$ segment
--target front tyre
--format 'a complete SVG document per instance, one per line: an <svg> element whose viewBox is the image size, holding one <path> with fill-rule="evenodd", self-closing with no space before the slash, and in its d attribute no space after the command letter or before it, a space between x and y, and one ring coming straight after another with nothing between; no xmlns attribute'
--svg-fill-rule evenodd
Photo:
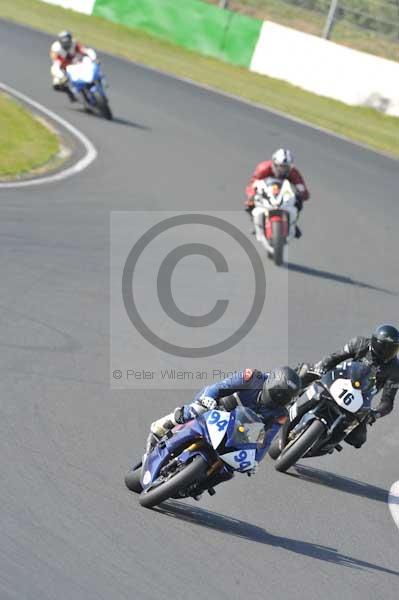
<svg viewBox="0 0 399 600"><path fill-rule="evenodd" d="M309 426L298 438L289 444L282 450L280 456L276 459L275 469L280 472L285 472L310 450L313 445L320 439L325 432L325 425L320 421L316 419Z"/></svg>
<svg viewBox="0 0 399 600"><path fill-rule="evenodd" d="M109 105L108 100L105 96L98 92L95 92L94 95L96 102L96 106L99 113L102 117L108 120L112 120L113 118L112 112Z"/></svg>
<svg viewBox="0 0 399 600"><path fill-rule="evenodd" d="M283 263L283 254L284 250L285 240L283 232L283 221L272 221L271 225L272 233L272 243L274 251L273 257L276 266L281 266Z"/></svg>
<svg viewBox="0 0 399 600"><path fill-rule="evenodd" d="M200 455L196 455L193 460L164 483L141 493L139 499L141 506L151 508L158 505L168 499L177 495L180 490L184 490L189 486L196 482L205 478L208 465Z"/></svg>
<svg viewBox="0 0 399 600"><path fill-rule="evenodd" d="M268 453L271 459L275 460L279 457L281 453L280 442L280 437L277 435L272 442L269 448Z"/></svg>

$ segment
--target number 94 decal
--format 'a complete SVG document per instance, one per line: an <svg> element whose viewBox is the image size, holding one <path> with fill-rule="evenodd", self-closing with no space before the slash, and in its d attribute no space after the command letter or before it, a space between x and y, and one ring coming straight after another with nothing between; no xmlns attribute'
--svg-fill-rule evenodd
<svg viewBox="0 0 399 600"><path fill-rule="evenodd" d="M222 418L222 414L224 414L220 411L213 411L208 419L208 425L215 425L219 431L224 431L226 428L228 424L229 420L223 419Z"/></svg>
<svg viewBox="0 0 399 600"><path fill-rule="evenodd" d="M250 467L251 465L251 461L247 460L248 454L246 450L241 450L239 453L234 456L234 460L238 463L239 463L239 470L242 471Z"/></svg>

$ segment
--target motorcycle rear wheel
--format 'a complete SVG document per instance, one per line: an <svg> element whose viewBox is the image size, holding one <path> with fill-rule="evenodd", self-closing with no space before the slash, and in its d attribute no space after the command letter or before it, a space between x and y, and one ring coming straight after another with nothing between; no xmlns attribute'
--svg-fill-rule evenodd
<svg viewBox="0 0 399 600"><path fill-rule="evenodd" d="M142 493L143 489L141 485L141 467L137 468L139 469L129 471L125 477L125 484L128 489L133 492L138 493Z"/></svg>
<svg viewBox="0 0 399 600"><path fill-rule="evenodd" d="M183 490L200 479L204 479L208 466L202 457L198 455L188 464L165 482L147 491L144 491L140 494L139 501L142 507L151 508L158 505L168 499L177 495L179 490Z"/></svg>
<svg viewBox="0 0 399 600"><path fill-rule="evenodd" d="M312 421L308 428L300 435L298 439L281 451L280 455L277 459L275 465L275 469L280 472L285 472L297 462L301 458L306 454L315 443L322 436L325 431L325 425L317 419Z"/></svg>

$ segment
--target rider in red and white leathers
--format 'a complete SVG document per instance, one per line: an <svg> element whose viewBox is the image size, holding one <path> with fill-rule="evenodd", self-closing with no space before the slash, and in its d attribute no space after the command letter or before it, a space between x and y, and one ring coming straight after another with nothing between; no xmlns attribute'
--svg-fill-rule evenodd
<svg viewBox="0 0 399 600"><path fill-rule="evenodd" d="M295 187L296 197L296 207L299 213L303 207L303 202L310 198L310 194L303 177L299 170L293 164L293 156L289 149L278 149L273 155L271 160L264 161L258 164L246 188L246 194L247 198L245 202L245 209L250 216L254 207L255 185L257 180L262 180L268 177L274 177L282 180L287 179ZM300 237L301 235L299 228L297 227L296 237Z"/></svg>
<svg viewBox="0 0 399 600"><path fill-rule="evenodd" d="M96 53L92 48L87 48L74 39L71 33L67 31L59 32L58 39L52 43L50 50L50 57L52 61L51 72L53 87L56 91L66 92L71 101L75 101L75 97L67 84L66 69L69 65L80 61L84 56L88 56L92 60L96 60Z"/></svg>

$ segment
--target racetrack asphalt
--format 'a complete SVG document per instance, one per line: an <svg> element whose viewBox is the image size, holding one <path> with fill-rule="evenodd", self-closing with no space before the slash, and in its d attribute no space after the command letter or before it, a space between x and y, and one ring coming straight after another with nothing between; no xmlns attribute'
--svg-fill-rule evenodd
<svg viewBox="0 0 399 600"><path fill-rule="evenodd" d="M1 274L0 401L1 520L0 599L153 599L157 598L238 599L247 598L397 600L399 577L399 537L387 505L388 489L398 477L398 412L372 426L367 444L360 452L349 447L330 458L308 460L289 475L278 475L268 459L253 479L241 476L200 501L172 501L153 511L144 510L123 485L123 474L132 460L140 456L150 421L189 399L183 392L141 392L109 389L109 226L110 210L241 210L244 185L255 164L281 145L292 148L302 171L306 174L313 195L302 218L303 238L291 246L288 276L289 363L315 359L382 321L398 321L399 270L397 256L398 162L278 116L107 55L101 59L110 82L110 98L117 120L109 123L85 114L49 88L48 59L49 36L1 21L2 80L49 107L84 132L100 152L96 161L83 173L58 184L1 192L0 215ZM288 273L267 265L269 328L258 332L259 366L266 369L287 360L283 350L275 343L284 324L277 320L280 284ZM248 231L248 220L242 215L242 230Z"/></svg>

